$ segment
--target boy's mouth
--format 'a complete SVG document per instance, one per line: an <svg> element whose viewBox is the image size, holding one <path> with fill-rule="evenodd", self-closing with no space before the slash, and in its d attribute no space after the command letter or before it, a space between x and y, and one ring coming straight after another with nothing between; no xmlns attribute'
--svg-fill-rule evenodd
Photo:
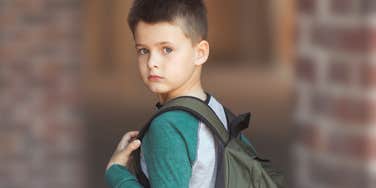
<svg viewBox="0 0 376 188"><path fill-rule="evenodd" d="M153 81L157 81L161 79L162 79L164 78L157 75L150 75L149 77L148 75L148 80Z"/></svg>

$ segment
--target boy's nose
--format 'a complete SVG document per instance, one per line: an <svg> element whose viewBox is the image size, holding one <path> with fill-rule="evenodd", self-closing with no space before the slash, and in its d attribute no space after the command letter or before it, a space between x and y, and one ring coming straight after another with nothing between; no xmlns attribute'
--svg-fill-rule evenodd
<svg viewBox="0 0 376 188"><path fill-rule="evenodd" d="M157 68L159 67L159 63L160 59L158 56L159 55L151 54L148 60L148 66L151 70L153 68Z"/></svg>

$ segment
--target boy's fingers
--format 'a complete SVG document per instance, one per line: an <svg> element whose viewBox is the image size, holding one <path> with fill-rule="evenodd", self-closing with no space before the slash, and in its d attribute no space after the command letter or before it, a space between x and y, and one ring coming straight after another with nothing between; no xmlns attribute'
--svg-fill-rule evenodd
<svg viewBox="0 0 376 188"><path fill-rule="evenodd" d="M130 131L125 134L123 136L122 140L127 140L128 141L133 137L137 136L139 133L138 131Z"/></svg>
<svg viewBox="0 0 376 188"><path fill-rule="evenodd" d="M135 140L132 142L122 151L123 155L127 156L128 157L129 157L131 153L135 150L140 147L141 143L140 140L136 139L138 140Z"/></svg>
<svg viewBox="0 0 376 188"><path fill-rule="evenodd" d="M132 138L138 135L140 133L137 131L130 131L125 134L123 136L119 144L118 145L117 150L121 150L125 148L128 144L131 139Z"/></svg>
<svg viewBox="0 0 376 188"><path fill-rule="evenodd" d="M138 135L139 133L139 131L130 131L127 133L130 137L134 137Z"/></svg>

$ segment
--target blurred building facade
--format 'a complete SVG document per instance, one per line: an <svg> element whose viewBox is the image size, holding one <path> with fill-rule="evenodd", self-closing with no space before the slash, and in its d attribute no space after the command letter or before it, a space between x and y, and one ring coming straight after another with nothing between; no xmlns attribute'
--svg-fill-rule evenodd
<svg viewBox="0 0 376 188"><path fill-rule="evenodd" d="M81 15L81 0L75 0L63 1L59 0L5 0L0 2L0 138L0 188L17 188L26 187L35 188L47 187L64 188L68 187L77 188L87 187L87 179L86 164L86 131L78 116L78 95L79 67L82 55L80 48L82 42Z"/></svg>
<svg viewBox="0 0 376 188"><path fill-rule="evenodd" d="M376 135L375 106L376 34L376 1L372 0L298 0L297 33L296 95L295 118L297 123L298 141L293 145L294 153L292 162L295 169L294 181L297 188L315 188L319 187L338 188L353 188L358 187L367 188L376 187Z"/></svg>

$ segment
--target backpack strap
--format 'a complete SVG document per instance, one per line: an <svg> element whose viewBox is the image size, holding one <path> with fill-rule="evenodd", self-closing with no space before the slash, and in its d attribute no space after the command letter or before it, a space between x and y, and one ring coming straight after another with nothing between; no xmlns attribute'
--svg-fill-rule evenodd
<svg viewBox="0 0 376 188"><path fill-rule="evenodd" d="M236 115L225 106L223 106L227 121L227 123L229 126L231 121L232 122L236 117Z"/></svg>
<svg viewBox="0 0 376 188"><path fill-rule="evenodd" d="M163 113L174 110L182 110L187 112L191 114L197 118L204 123L211 131L214 135L221 143L221 144L226 145L233 136L227 132L222 122L211 108L203 101L195 97L187 96L181 96L183 97L178 97L169 101L160 108L146 124L141 130L138 135L138 139L142 140L142 139L149 128L153 120L157 117ZM140 153L140 147L135 152L131 153L136 156L133 157L134 161L135 159L133 168L140 183L145 187L150 187L148 179L143 172L141 168ZM235 130L229 132L233 132L234 136L238 134L243 129L248 127L249 116L249 112L238 117L231 113L231 124L235 123L239 123L244 124L239 127L237 125L232 127L238 127L233 129Z"/></svg>
<svg viewBox="0 0 376 188"><path fill-rule="evenodd" d="M227 143L230 138L229 134L225 128L225 127L214 111L203 101L195 97L185 96L183 97L179 97L172 100L167 103L160 109L161 113L168 111L175 110L182 110L187 112L191 114L207 125L208 127L211 131L223 144Z"/></svg>

